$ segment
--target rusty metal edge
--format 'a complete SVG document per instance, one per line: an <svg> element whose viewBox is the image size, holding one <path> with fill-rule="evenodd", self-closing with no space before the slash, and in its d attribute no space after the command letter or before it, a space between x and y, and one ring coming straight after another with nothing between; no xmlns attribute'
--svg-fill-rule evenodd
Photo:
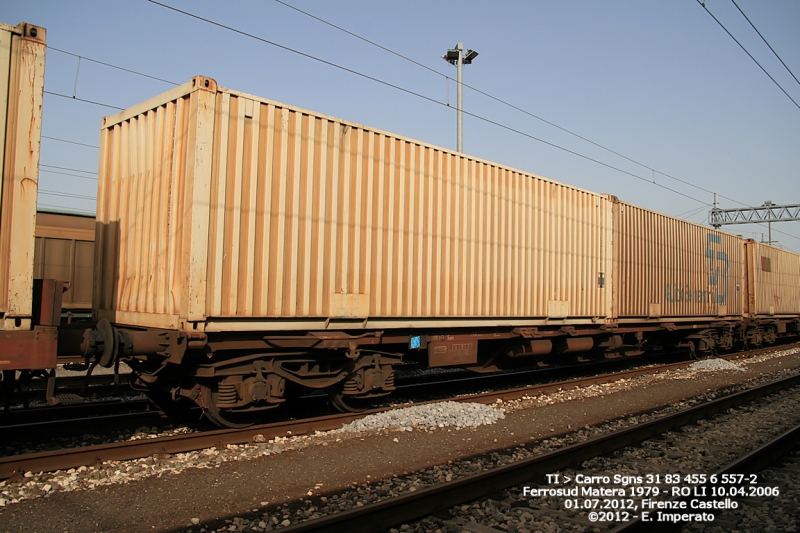
<svg viewBox="0 0 800 533"><path fill-rule="evenodd" d="M800 374L753 389L740 392L653 421L535 457L478 474L351 510L286 527L280 530L289 533L312 531L325 533L383 531L389 527L443 511L453 506L485 496L494 492L527 482L532 479L635 443L777 391L800 384Z"/></svg>

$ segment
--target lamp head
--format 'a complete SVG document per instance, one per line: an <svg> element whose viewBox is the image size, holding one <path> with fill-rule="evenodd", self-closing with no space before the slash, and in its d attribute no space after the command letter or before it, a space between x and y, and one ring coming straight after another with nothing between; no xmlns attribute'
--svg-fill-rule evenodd
<svg viewBox="0 0 800 533"><path fill-rule="evenodd" d="M477 51L471 50L467 50L463 59L463 63L466 64L471 64L474 59L479 55Z"/></svg>

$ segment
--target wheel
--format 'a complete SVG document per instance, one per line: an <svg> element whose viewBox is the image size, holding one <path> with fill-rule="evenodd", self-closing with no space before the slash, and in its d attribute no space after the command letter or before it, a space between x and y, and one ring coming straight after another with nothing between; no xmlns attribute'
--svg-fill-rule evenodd
<svg viewBox="0 0 800 533"><path fill-rule="evenodd" d="M257 423L262 419L265 409L259 409L239 410L233 409L219 408L217 404L218 398L218 391L211 391L207 409L204 410L205 417L213 424L221 428L243 428L248 427Z"/></svg>
<svg viewBox="0 0 800 533"><path fill-rule="evenodd" d="M359 398L349 395L343 394L341 386L335 386L327 390L329 398L332 405L339 411L345 413L357 413L365 411L373 405L373 398Z"/></svg>

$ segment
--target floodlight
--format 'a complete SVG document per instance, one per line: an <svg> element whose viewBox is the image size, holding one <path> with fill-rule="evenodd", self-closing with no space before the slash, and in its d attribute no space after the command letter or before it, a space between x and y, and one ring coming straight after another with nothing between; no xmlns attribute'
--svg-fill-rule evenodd
<svg viewBox="0 0 800 533"><path fill-rule="evenodd" d="M479 55L477 51L472 50L468 50L465 55L463 59L463 63L466 64L471 64L472 60L473 60Z"/></svg>
<svg viewBox="0 0 800 533"><path fill-rule="evenodd" d="M456 64L459 58L460 50L456 49L451 49L446 52L447 53L441 57L452 64Z"/></svg>

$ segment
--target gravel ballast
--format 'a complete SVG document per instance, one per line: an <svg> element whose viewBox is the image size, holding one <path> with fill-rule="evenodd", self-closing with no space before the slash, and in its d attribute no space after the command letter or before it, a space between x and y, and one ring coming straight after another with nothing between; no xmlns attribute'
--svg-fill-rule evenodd
<svg viewBox="0 0 800 533"><path fill-rule="evenodd" d="M482 404L461 402L446 401L396 409L389 411L373 414L347 424L336 432L362 432L371 430L396 428L402 431L409 431L415 428L420 428L432 430L437 428L452 427L456 429L471 428L494 423L498 420L504 418L503 410Z"/></svg>

